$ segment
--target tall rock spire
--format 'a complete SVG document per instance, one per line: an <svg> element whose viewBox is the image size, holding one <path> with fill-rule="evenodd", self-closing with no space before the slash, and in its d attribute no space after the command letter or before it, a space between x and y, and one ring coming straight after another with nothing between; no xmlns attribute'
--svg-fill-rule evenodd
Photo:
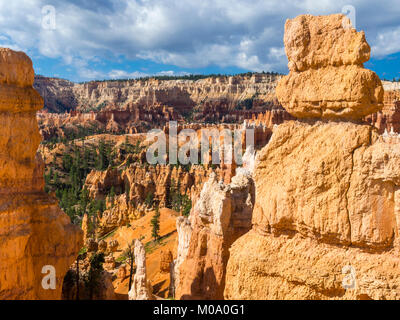
<svg viewBox="0 0 400 320"><path fill-rule="evenodd" d="M277 88L277 96L288 112L301 120L288 121L275 128L270 141L258 154L254 174L256 196L251 231L241 237L232 245L226 273L226 284L224 295L225 299L400 299L400 262L399 253L400 213L400 146L387 144L374 127L361 122L362 117L381 109L383 90L380 81L372 71L364 69L362 65L369 57L369 48L363 33L344 27L345 15L317 16L304 15L286 21L284 42L289 61L290 74L281 80Z"/></svg>
<svg viewBox="0 0 400 320"><path fill-rule="evenodd" d="M0 47L0 299L60 299L64 275L75 259L82 244L82 237L80 229L72 225L68 216L59 209L57 200L44 192L43 167L41 159L35 154L41 139L36 118L36 111L43 107L43 100L33 88L34 74L31 61L27 55Z"/></svg>
<svg viewBox="0 0 400 320"><path fill-rule="evenodd" d="M370 54L370 47L366 41L364 32L358 32L347 23L345 15L338 14L329 16L320 16L302 15L286 22L284 39L285 49L289 61L288 66L290 71L289 75L282 78L278 84L276 91L279 101L289 113L298 118L354 119L361 119L365 116L381 110L383 106L383 89L380 79L374 72L363 68L363 63L369 60Z"/></svg>

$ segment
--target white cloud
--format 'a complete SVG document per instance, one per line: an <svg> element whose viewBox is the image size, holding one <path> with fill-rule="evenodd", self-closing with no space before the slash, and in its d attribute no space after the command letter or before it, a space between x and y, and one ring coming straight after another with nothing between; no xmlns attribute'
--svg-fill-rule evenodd
<svg viewBox="0 0 400 320"><path fill-rule="evenodd" d="M144 77L148 76L148 74L136 71L134 72L129 73L129 72L122 70L111 70L107 75L109 78L114 79L124 79L131 78L129 79Z"/></svg>
<svg viewBox="0 0 400 320"><path fill-rule="evenodd" d="M15 0L0 2L0 45L22 49L30 54L63 59L64 63L75 68L77 73L86 77L96 76L103 77L129 77L142 76L140 72L130 72L115 70L104 74L98 71L93 71L92 63L104 59L112 60L141 58L185 68L200 68L212 65L223 67L234 66L254 71L263 70L286 71L286 61L282 42L285 20L302 13L325 14L341 12L343 6L348 4L348 0L309 0L305 1L295 0L184 0L154 0L150 1L136 0L72 0L68 2L60 0ZM400 51L400 7L397 0L387 0L384 7L380 2L370 0L352 0L356 11L357 27L365 30L369 41L373 49L373 55L381 56ZM53 5L56 10L56 30L47 30L42 28L42 9L44 5Z"/></svg>
<svg viewBox="0 0 400 320"><path fill-rule="evenodd" d="M381 57L398 52L400 51L400 27L390 30L386 30L378 34L377 39L375 45L371 47L372 53L377 57Z"/></svg>
<svg viewBox="0 0 400 320"><path fill-rule="evenodd" d="M94 70L89 69L85 67L80 69L79 74L80 77L85 80L90 79L132 79L144 77L157 76L174 76L189 75L190 73L183 71L177 72L170 70L166 71L162 71L155 73L146 73L138 71L128 72L125 70L114 69L109 72L102 72Z"/></svg>

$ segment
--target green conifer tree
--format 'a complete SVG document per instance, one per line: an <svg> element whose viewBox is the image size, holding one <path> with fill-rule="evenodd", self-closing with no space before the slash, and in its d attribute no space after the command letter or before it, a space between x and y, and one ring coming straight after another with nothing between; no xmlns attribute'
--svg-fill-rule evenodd
<svg viewBox="0 0 400 320"><path fill-rule="evenodd" d="M156 205L154 215L151 221L152 229L152 237L154 242L158 242L160 238L159 229L160 231L160 214L158 205Z"/></svg>

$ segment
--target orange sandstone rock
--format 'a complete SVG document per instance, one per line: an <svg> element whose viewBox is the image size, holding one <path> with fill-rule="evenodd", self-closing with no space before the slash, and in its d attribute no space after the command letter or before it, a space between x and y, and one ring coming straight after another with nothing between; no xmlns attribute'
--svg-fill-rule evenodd
<svg viewBox="0 0 400 320"><path fill-rule="evenodd" d="M34 74L31 60L23 53L1 48L0 53L0 262L0 299L60 299L63 279L69 267L75 259L82 244L82 232L70 223L70 219L59 209L56 199L43 192L44 183L43 178L43 166L40 159L35 156L40 140L35 112L43 106L43 100L32 87ZM42 287L42 278L50 274L46 266L54 267L56 284L55 289Z"/></svg>
<svg viewBox="0 0 400 320"><path fill-rule="evenodd" d="M234 243L231 249L231 255L227 268L227 275L225 293L225 299L285 300L294 299L324 300L333 299L359 300L374 299L400 299L398 284L400 280L400 260L397 252L369 252L360 248L333 246L317 240L303 237L298 233L292 235L287 233L277 237L271 234L262 235L252 230Z"/></svg>
<svg viewBox="0 0 400 320"><path fill-rule="evenodd" d="M287 21L285 27L285 48L289 61L290 72L288 76L283 77L277 86L276 93L279 101L289 113L298 118L360 119L369 114L379 111L383 106L383 88L380 80L374 72L363 68L363 63L369 60L370 48L363 32L358 32L346 24L346 18L343 14L327 16L319 16L303 15Z"/></svg>
<svg viewBox="0 0 400 320"><path fill-rule="evenodd" d="M254 189L253 182L249 174L241 173L233 177L231 184L225 184L216 180L215 174L211 175L209 179L204 185L199 198L190 216L190 227L181 219L178 224L183 224L184 232L179 233L179 241L183 240L183 245L178 244L178 258L175 266L179 269L178 275L173 276L175 283L175 299L223 299L223 292L225 285L225 276L226 266L229 256L229 248L234 241L250 229L251 216L254 200Z"/></svg>
<svg viewBox="0 0 400 320"><path fill-rule="evenodd" d="M165 250L167 251L161 251L160 256L160 272L167 273L171 272L170 271L171 266L170 266L173 261L173 256L171 251L169 250Z"/></svg>
<svg viewBox="0 0 400 320"><path fill-rule="evenodd" d="M351 25L351 23L345 15L339 14L333 14L335 15L323 16L301 15L293 19L286 20L284 37L285 51L289 61L289 67L290 71L300 72L310 69L316 69L328 66L357 65L361 65L370 59L370 47L366 41L364 32L357 32Z"/></svg>
<svg viewBox="0 0 400 320"><path fill-rule="evenodd" d="M254 174L256 189L256 200L253 215L253 227L251 231L236 241L232 246L226 272L225 299L400 299L400 290L397 285L400 278L399 238L400 178L400 147L385 140L373 126L352 122L303 121L288 121L275 129L270 141L258 154ZM315 115L324 118L358 118L365 112L371 112L372 105L379 106L380 100L375 93L380 91L380 84L374 80L372 87L369 76L360 66L366 55L353 52L341 62L322 58L312 66L313 57L318 58L324 52L334 57L333 49L338 50L340 43L348 41L347 31L338 32L335 28L328 27L332 21L337 21L337 16L322 17L301 16L293 20L299 22L298 33L311 35L311 40L299 35L299 47L308 46L310 60L305 59L309 54L298 55L304 63L301 72L293 71L279 83L278 98L285 100L284 94L293 97L292 101L298 102L297 117ZM315 101L314 113L310 113L304 101L298 98L301 90L305 90ZM313 83L333 77L334 69L344 79L353 78L354 82L348 81ZM347 93L348 87L358 98L359 104L353 110ZM331 107L342 103L344 109L325 108L328 90L337 91L330 95ZM336 41L319 42L312 38L314 33ZM290 36L292 21L286 23L285 40ZM353 32L354 40L358 43L362 37ZM286 84L294 80L289 90L285 92ZM321 47L312 47L312 43L320 43ZM291 112L293 104L284 106ZM307 30L317 26L313 33ZM321 102L316 98L321 94ZM325 88L328 83L332 88Z"/></svg>

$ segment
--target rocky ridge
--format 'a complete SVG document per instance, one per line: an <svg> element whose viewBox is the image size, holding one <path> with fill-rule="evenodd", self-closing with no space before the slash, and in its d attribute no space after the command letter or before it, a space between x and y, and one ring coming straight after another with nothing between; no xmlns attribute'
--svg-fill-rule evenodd
<svg viewBox="0 0 400 320"><path fill-rule="evenodd" d="M110 105L115 105L122 108L129 103L141 106L162 105L173 106L179 110L183 110L206 101L216 99L220 101L224 99L230 104L249 98L256 97L261 100L272 101L275 97L271 94L281 76L273 74L253 74L251 75L223 76L213 77L197 80L159 80L150 78L142 80L125 80L93 81L80 84L61 79L36 76L34 87L45 98L45 109L54 112L63 112L67 110L78 110L82 111L95 110Z"/></svg>

